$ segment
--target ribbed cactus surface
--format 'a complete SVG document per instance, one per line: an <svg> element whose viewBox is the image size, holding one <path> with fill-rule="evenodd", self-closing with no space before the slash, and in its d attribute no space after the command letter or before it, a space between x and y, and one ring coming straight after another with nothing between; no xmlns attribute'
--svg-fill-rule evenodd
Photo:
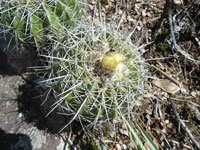
<svg viewBox="0 0 200 150"><path fill-rule="evenodd" d="M74 21L81 18L82 12L81 6L78 0L0 0L0 17L1 27L4 27L3 31L10 34L14 33L16 38L18 42L25 44L29 41L38 47L45 43L46 44L48 38L53 36L53 39L58 39L66 35L63 34L67 26L74 25Z"/></svg>
<svg viewBox="0 0 200 150"><path fill-rule="evenodd" d="M129 37L122 34L113 28L111 23L106 25L96 24L91 25L84 23L80 23L75 27L69 29L67 33L68 37L60 41L55 42L53 51L46 56L49 60L49 67L50 67L48 84L51 90L54 92L57 99L55 102L54 107L60 106L63 114L71 116L71 119L66 126L67 126L74 120L79 120L89 125L94 126L99 125L104 122L109 122L118 117L118 112L130 118L132 110L135 105L137 100L139 100L143 90L144 76L145 73L143 61L140 53Z"/></svg>

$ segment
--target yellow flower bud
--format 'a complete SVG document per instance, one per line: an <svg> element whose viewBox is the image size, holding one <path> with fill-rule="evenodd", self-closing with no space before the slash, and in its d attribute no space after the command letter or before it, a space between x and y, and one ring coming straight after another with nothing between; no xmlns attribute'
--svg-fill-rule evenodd
<svg viewBox="0 0 200 150"><path fill-rule="evenodd" d="M102 62L102 66L107 69L113 71L117 70L118 69L118 65L124 61L125 59L125 57L121 54L117 52L111 52L109 53L108 53L103 57Z"/></svg>

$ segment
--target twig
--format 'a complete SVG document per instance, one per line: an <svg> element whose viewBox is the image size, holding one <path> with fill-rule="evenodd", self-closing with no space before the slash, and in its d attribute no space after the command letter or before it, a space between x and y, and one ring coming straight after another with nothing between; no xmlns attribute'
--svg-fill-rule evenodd
<svg viewBox="0 0 200 150"><path fill-rule="evenodd" d="M198 149L199 150L200 150L200 144L196 141L194 136L193 136L191 132L186 125L180 118L178 114L177 110L174 103L173 99L169 98L171 102L172 107L175 114L182 127L185 131L185 133L186 131L192 141Z"/></svg>
<svg viewBox="0 0 200 150"><path fill-rule="evenodd" d="M163 149L160 144L159 144L157 140L152 134L145 124L144 123L140 117L136 117L140 120L140 124L141 122L143 126L147 132L151 137L153 140L154 138L155 143L159 146L161 150L163 150Z"/></svg>
<svg viewBox="0 0 200 150"><path fill-rule="evenodd" d="M77 149L74 145L72 141L70 139L72 135L72 131L71 130L68 136L68 137L64 135L60 134L59 135L62 139L64 141L64 145L63 150L70 148L69 147L73 150L77 150Z"/></svg>
<svg viewBox="0 0 200 150"><path fill-rule="evenodd" d="M181 145L180 143L176 141L172 140L169 140L169 142L171 142L179 146ZM189 146L185 144L182 144L183 148L184 147L188 149L192 150L192 147Z"/></svg>
<svg viewBox="0 0 200 150"><path fill-rule="evenodd" d="M150 65L157 70L165 76L176 84L180 87L182 87L182 84L180 83L175 79L163 71L157 67L153 65Z"/></svg>
<svg viewBox="0 0 200 150"><path fill-rule="evenodd" d="M128 129L127 125L125 125L126 130L128 131L128 135L131 141L135 148L135 150L138 150L137 146L133 139L132 138Z"/></svg>
<svg viewBox="0 0 200 150"><path fill-rule="evenodd" d="M171 98L174 100L178 101L187 102L197 107L200 107L200 105L189 100L182 100L185 98L182 99L178 98L180 99L176 98Z"/></svg>
<svg viewBox="0 0 200 150"><path fill-rule="evenodd" d="M166 138L165 134L161 132L162 135L166 143L168 144L170 150L171 148L172 150L172 148L169 142L169 139Z"/></svg>
<svg viewBox="0 0 200 150"><path fill-rule="evenodd" d="M193 56L192 56L184 51L177 45L174 32L172 21L172 19L171 8L169 11L169 21L170 27L171 37L173 42L174 48L188 59L195 63L199 64L200 62L200 61L194 59Z"/></svg>

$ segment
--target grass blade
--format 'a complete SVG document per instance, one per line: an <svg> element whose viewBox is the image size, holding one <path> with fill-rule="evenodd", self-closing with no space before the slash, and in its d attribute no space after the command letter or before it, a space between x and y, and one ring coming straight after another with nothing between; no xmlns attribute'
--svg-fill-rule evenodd
<svg viewBox="0 0 200 150"><path fill-rule="evenodd" d="M129 129L131 133L132 134L130 134L132 138L135 142L139 149L144 150L146 150L143 144L142 143L142 142L139 138L137 134L138 133L134 131L134 130L128 122L123 116L121 116L122 118L125 122Z"/></svg>
<svg viewBox="0 0 200 150"><path fill-rule="evenodd" d="M150 148L153 150L159 150L159 149L154 143L147 133L146 132L141 126L140 124L136 122L136 124L142 134Z"/></svg>

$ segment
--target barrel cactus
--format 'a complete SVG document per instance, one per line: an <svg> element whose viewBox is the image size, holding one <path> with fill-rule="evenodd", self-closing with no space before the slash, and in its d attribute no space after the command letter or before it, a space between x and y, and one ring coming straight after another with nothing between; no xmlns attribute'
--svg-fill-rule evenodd
<svg viewBox="0 0 200 150"><path fill-rule="evenodd" d="M124 35L114 28L112 24L99 24L99 23L91 25L81 22L75 27L69 29L67 33L68 37L54 43L53 49L46 57L48 60L48 68L50 68L48 74L48 85L50 89L54 93L56 100L51 112L56 108L59 107L62 114L69 116L70 120L63 129L75 120L79 120L85 125L92 127L94 127L106 122L111 122L119 117L118 113L122 114L127 117L130 118L132 110L138 100L141 98L143 90L143 86L145 79L145 74L144 63L139 50L132 42L129 36Z"/></svg>
<svg viewBox="0 0 200 150"><path fill-rule="evenodd" d="M74 25L75 20L79 19L83 12L82 11L80 3L78 0L44 0L40 1L36 0L0 0L0 22L4 32L13 34L14 33L17 43L27 44L28 42L38 47L45 43L46 44L49 37L53 37L55 39L62 37L64 32L65 28L70 25Z"/></svg>

